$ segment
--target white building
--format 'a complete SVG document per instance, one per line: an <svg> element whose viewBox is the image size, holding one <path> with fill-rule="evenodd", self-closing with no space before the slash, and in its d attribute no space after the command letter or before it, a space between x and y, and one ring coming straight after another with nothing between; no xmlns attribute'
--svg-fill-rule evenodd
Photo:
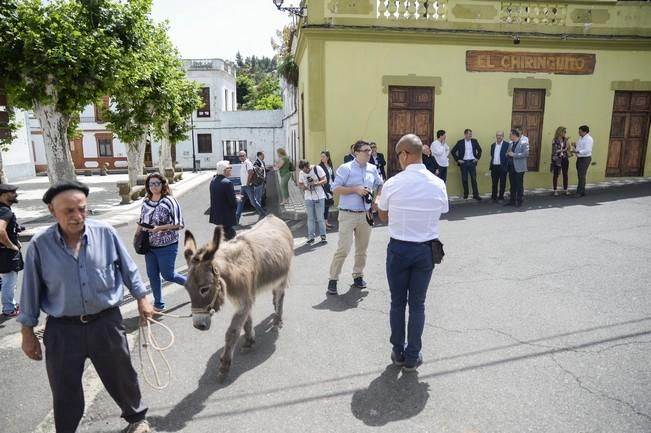
<svg viewBox="0 0 651 433"><path fill-rule="evenodd" d="M28 133L29 117L28 113L21 110L15 109L16 119L20 124L20 128L16 133L17 138L13 142L8 148L6 152L2 152L3 170L8 182L15 181L34 176L35 172L33 149L30 142L30 137Z"/></svg>

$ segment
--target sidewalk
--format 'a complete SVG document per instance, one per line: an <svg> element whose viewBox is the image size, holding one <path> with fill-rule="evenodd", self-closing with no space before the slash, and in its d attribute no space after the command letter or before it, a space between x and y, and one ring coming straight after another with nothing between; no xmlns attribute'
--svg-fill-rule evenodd
<svg viewBox="0 0 651 433"><path fill-rule="evenodd" d="M294 182L290 180L289 185L289 200L287 204L283 206L285 215L289 218L294 219L304 218L305 213L304 200L302 194ZM651 177L618 177L611 180L587 184L586 189L588 194L592 191L615 188L627 185L643 183L651 183ZM553 188L538 188L534 189L525 189L525 197L551 196L553 192ZM477 203L473 198L465 199L461 196L449 196L450 204L455 205ZM490 200L492 194L488 192L479 195L485 200ZM573 196L577 186L570 186L569 190ZM336 207L332 207L329 214L336 214L338 211ZM564 196L562 191L559 191L559 199Z"/></svg>
<svg viewBox="0 0 651 433"><path fill-rule="evenodd" d="M77 180L88 185L90 189L88 200L88 211L94 218L103 220L116 227L121 226L138 218L141 205L141 199L126 205L120 205L121 199L118 193L117 182L128 180L128 174L115 174L106 176L78 176ZM23 225L27 228L20 236L22 241L29 240L34 235L54 222L46 206L42 201L42 197L49 186L49 179L45 176L34 176L36 177L12 183L19 186L18 193L18 203L11 208L15 213L19 224ZM183 179L171 185L172 193L177 197L205 181L210 180L215 173L211 171L204 171L195 173L183 172Z"/></svg>

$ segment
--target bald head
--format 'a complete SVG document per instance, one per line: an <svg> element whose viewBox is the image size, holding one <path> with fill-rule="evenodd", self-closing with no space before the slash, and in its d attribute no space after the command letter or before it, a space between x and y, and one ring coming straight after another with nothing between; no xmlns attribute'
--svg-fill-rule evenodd
<svg viewBox="0 0 651 433"><path fill-rule="evenodd" d="M407 134L400 138L400 139L396 145L396 154L399 154L401 152L405 152L410 154L422 155L423 145L421 139L417 135L413 134Z"/></svg>

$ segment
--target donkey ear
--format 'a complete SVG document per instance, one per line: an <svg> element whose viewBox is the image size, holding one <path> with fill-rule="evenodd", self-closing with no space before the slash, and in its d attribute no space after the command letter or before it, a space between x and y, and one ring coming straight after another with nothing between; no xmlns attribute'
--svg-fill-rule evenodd
<svg viewBox="0 0 651 433"><path fill-rule="evenodd" d="M220 245L221 240L222 236L222 226L218 224L215 228L212 242L208 246L205 254L201 260L205 260L212 261L213 258Z"/></svg>
<svg viewBox="0 0 651 433"><path fill-rule="evenodd" d="M195 238L189 230L186 230L184 240L184 255L186 259L187 264L189 265L192 258L195 254L197 249L196 244Z"/></svg>

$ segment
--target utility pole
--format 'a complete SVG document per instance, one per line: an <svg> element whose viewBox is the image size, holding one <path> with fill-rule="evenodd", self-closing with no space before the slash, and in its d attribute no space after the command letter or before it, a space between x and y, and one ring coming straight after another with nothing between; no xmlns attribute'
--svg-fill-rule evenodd
<svg viewBox="0 0 651 433"><path fill-rule="evenodd" d="M193 114L191 114L191 133L192 149L192 153L193 165L192 163L193 168L192 172L195 173L197 172L196 162L195 151L194 127L193 120Z"/></svg>

